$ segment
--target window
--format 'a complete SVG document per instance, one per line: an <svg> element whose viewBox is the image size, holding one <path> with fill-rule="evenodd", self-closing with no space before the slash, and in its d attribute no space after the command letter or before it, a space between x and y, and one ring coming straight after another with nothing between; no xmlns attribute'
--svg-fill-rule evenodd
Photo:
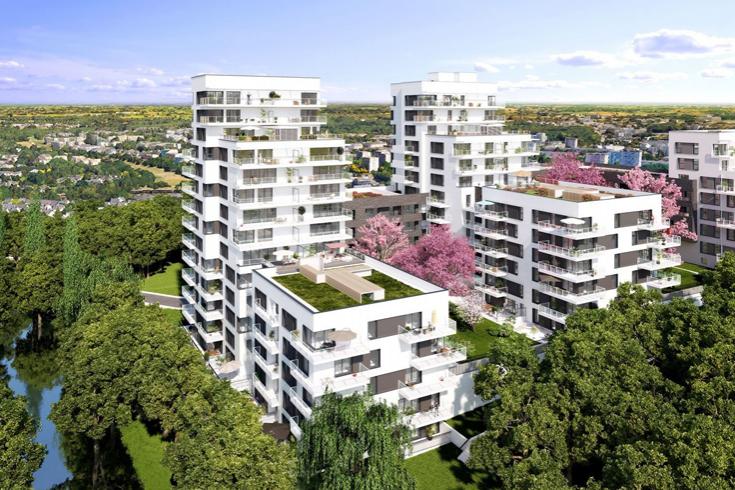
<svg viewBox="0 0 735 490"><path fill-rule="evenodd" d="M405 128L405 136L415 136L416 134L416 127L412 125L406 125Z"/></svg>
<svg viewBox="0 0 735 490"><path fill-rule="evenodd" d="M364 358L365 364L368 368L373 369L381 367L381 361L380 348L372 351Z"/></svg>
<svg viewBox="0 0 735 490"><path fill-rule="evenodd" d="M443 154L444 152L444 143L438 142L431 142L430 149L431 149L431 153Z"/></svg>
<svg viewBox="0 0 735 490"><path fill-rule="evenodd" d="M431 180L431 185L438 186L443 186L444 184L444 179L443 175L435 174L431 174L430 178Z"/></svg>
<svg viewBox="0 0 735 490"><path fill-rule="evenodd" d="M368 323L368 339L372 339L376 338L377 334L377 321L371 321L369 322Z"/></svg>
<svg viewBox="0 0 735 490"><path fill-rule="evenodd" d="M699 147L698 143L694 143L676 142L675 145L675 153L693 155L699 155Z"/></svg>
<svg viewBox="0 0 735 490"><path fill-rule="evenodd" d="M335 377L345 376L346 375L351 374L351 359L347 358L349 359L344 359L335 361L334 366L334 373Z"/></svg>
<svg viewBox="0 0 735 490"><path fill-rule="evenodd" d="M431 168L434 169L443 170L444 168L444 159L442 158L435 157L431 157Z"/></svg>

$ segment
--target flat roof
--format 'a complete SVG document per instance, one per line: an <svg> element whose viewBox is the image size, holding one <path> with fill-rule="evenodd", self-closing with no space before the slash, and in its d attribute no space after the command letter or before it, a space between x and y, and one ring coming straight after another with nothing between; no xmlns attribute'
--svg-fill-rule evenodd
<svg viewBox="0 0 735 490"><path fill-rule="evenodd" d="M499 187L485 186L488 188L494 190L524 194L542 198L563 200L571 202L583 202L604 201L614 199L654 196L659 194L650 192L638 191L613 187L582 184L561 181L557 183L535 182L527 186L509 186ZM577 200L572 196L584 196L582 195L593 196L591 200Z"/></svg>

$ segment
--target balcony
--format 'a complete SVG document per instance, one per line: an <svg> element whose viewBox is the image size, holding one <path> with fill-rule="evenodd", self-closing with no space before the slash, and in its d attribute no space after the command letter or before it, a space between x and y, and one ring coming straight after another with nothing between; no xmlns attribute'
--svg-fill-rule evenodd
<svg viewBox="0 0 735 490"><path fill-rule="evenodd" d="M265 347L269 354L275 354L279 352L279 333L277 328L266 328L256 323L252 331L254 337ZM262 327L265 332L261 331L260 327Z"/></svg>
<svg viewBox="0 0 735 490"><path fill-rule="evenodd" d="M663 235L659 237L649 237L646 241L652 248L659 249L666 249L673 248L681 246L681 237L674 235Z"/></svg>
<svg viewBox="0 0 735 490"><path fill-rule="evenodd" d="M191 213L195 213L196 212L195 203L193 200L182 200L182 208L186 211Z"/></svg>
<svg viewBox="0 0 735 490"><path fill-rule="evenodd" d="M550 244L549 242L539 242L538 245L539 250L555 255L576 260L581 260L588 259L606 250L605 246L595 246L581 249L574 247L568 248Z"/></svg>
<svg viewBox="0 0 735 490"><path fill-rule="evenodd" d="M444 325L430 325L416 328L402 327L399 337L400 341L409 344L446 337L457 333L456 321L447 318L447 323Z"/></svg>
<svg viewBox="0 0 735 490"><path fill-rule="evenodd" d="M606 291L604 288L597 286L593 286L582 291L576 292L571 291L548 284L541 281L538 285L538 289L543 292L552 296L559 298L576 305L587 303L591 301L599 300Z"/></svg>
<svg viewBox="0 0 735 490"><path fill-rule="evenodd" d="M506 297L507 287L503 286L499 286L487 284L482 280L475 280L475 288L493 297L500 298Z"/></svg>
<svg viewBox="0 0 735 490"><path fill-rule="evenodd" d="M503 277L507 276L507 266L496 266L488 264L483 261L479 259L475 259L475 267L486 273L495 277Z"/></svg>
<svg viewBox="0 0 735 490"><path fill-rule="evenodd" d="M456 378L451 377L449 372L445 372L438 380L429 382L424 382L412 384L407 384L402 381L398 380L399 392L400 397L409 400L414 400L446 391L450 388L456 386Z"/></svg>
<svg viewBox="0 0 735 490"><path fill-rule="evenodd" d="M664 230L670 228L670 220L667 218L661 218L660 221L655 221L652 219L642 218L638 219L637 226L642 229L653 230Z"/></svg>
<svg viewBox="0 0 735 490"><path fill-rule="evenodd" d="M681 275L665 271L654 271L650 277L646 280L645 284L650 287L658 289L664 289L670 287L675 287L681 284Z"/></svg>
<svg viewBox="0 0 735 490"><path fill-rule="evenodd" d="M488 228L483 225L474 224L469 227L477 233L490 238L497 240L504 240L508 238L513 239L517 238L511 234L509 230L501 228Z"/></svg>
<svg viewBox="0 0 735 490"><path fill-rule="evenodd" d="M538 313L559 323L565 324L567 318L569 314L561 312L550 307L548 303L536 305Z"/></svg>
<svg viewBox="0 0 735 490"><path fill-rule="evenodd" d="M447 343L439 347L436 353L426 356L420 357L412 354L411 366L418 370L422 371L451 364L457 363L466 360L466 347L462 345L455 345Z"/></svg>
<svg viewBox="0 0 735 490"><path fill-rule="evenodd" d="M476 243L472 245L475 249L475 250L494 258L506 258L509 256L507 247L503 247L486 245L480 243Z"/></svg>
<svg viewBox="0 0 735 490"><path fill-rule="evenodd" d="M481 206L476 205L474 209L474 214L478 217L495 221L504 221L508 216L507 211L494 211L488 210Z"/></svg>
<svg viewBox="0 0 735 490"><path fill-rule="evenodd" d="M361 363L356 366L353 365L354 372L333 378L328 378L324 380L325 387L327 387L337 393L343 391L362 388L368 385L371 377L369 373L370 368Z"/></svg>
<svg viewBox="0 0 735 490"><path fill-rule="evenodd" d="M651 258L643 257L638 257L638 267L645 270L657 270L664 269L681 265L682 261L680 254L656 252Z"/></svg>
<svg viewBox="0 0 735 490"><path fill-rule="evenodd" d="M265 399L268 404L269 408L276 407L280 405L278 397L274 392L261 383L257 377L254 377L253 381L253 385L261 394Z"/></svg>
<svg viewBox="0 0 735 490"><path fill-rule="evenodd" d="M551 264L547 262L539 262L537 266L539 271L573 282L584 282L595 279L596 273L593 269L565 269Z"/></svg>
<svg viewBox="0 0 735 490"><path fill-rule="evenodd" d="M292 404L303 414L307 417L310 417L312 412L312 408L308 406L296 392L296 391L287 384L282 382L281 388L282 387L284 394L288 396Z"/></svg>
<svg viewBox="0 0 735 490"><path fill-rule="evenodd" d="M293 345L305 356L316 365L334 362L336 360L365 355L370 352L370 348L363 343L356 340L345 342L324 342L317 346L310 345L304 341L296 331L290 332L290 339Z"/></svg>
<svg viewBox="0 0 735 490"><path fill-rule="evenodd" d="M182 307L182 313L187 324L192 325L196 322L196 316L195 311L194 304L190 303L191 304L184 304Z"/></svg>
<svg viewBox="0 0 735 490"><path fill-rule="evenodd" d="M436 224L450 224L449 220L447 220L444 216L428 213L427 212L426 219L429 221Z"/></svg>
<svg viewBox="0 0 735 490"><path fill-rule="evenodd" d="M735 220L725 219L721 218L717 218L716 221L716 225L718 228L731 229L735 229Z"/></svg>
<svg viewBox="0 0 735 490"><path fill-rule="evenodd" d="M450 407L444 407L438 406L425 411L420 411L405 418L405 423L412 427L417 428L421 427L452 418L455 414Z"/></svg>
<svg viewBox="0 0 735 490"><path fill-rule="evenodd" d="M195 325L201 337L209 344L212 344L223 341L222 326L204 322L196 322Z"/></svg>
<svg viewBox="0 0 735 490"><path fill-rule="evenodd" d="M589 235L597 232L598 228L597 224L594 224L590 227L580 226L562 225L553 223L547 220L540 221L535 225L542 231L557 235L579 238L582 235Z"/></svg>
<svg viewBox="0 0 735 490"><path fill-rule="evenodd" d="M727 186L717 185L716 188L716 193L721 194L731 195L735 195L735 187L731 186Z"/></svg>
<svg viewBox="0 0 735 490"><path fill-rule="evenodd" d="M193 284L196 284L196 275L193 270L194 269L188 268L184 268L181 273L182 277L184 280Z"/></svg>

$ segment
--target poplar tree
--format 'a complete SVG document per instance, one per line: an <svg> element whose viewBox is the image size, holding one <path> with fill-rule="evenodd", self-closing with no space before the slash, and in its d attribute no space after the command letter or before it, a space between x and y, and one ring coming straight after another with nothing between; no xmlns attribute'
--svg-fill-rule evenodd
<svg viewBox="0 0 735 490"><path fill-rule="evenodd" d="M45 244L44 216L41 210L39 199L34 199L26 212L25 227L25 235L23 251L25 258L29 258L34 254L40 251Z"/></svg>

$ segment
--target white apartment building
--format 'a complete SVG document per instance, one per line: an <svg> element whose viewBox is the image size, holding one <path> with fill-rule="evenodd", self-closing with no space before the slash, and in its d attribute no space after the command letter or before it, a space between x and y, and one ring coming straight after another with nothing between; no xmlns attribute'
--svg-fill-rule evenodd
<svg viewBox="0 0 735 490"><path fill-rule="evenodd" d="M475 204L472 229L476 253L476 287L484 293L486 301L494 310L493 317L497 320L539 325L548 329L555 329L565 324L566 317L576 309L605 307L616 295L616 289L620 283L631 282L655 288L663 288L678 285L681 277L663 270L681 263L681 257L670 250L681 245L680 237L662 235L670 223L661 217L661 195L614 188L561 182L557 184L535 183L527 186L487 187L482 188L483 200Z"/></svg>
<svg viewBox="0 0 735 490"><path fill-rule="evenodd" d="M326 119L318 111L327 105L320 95L320 80L316 78L214 75L200 75L192 78L193 106L193 161L183 167L183 174L193 180L184 187L183 260L187 266L182 275L186 284L182 289L186 304L182 310L196 344L210 355L210 364L220 376L227 377L239 389L250 389L253 367L251 329L252 307L252 272L274 260L297 254L304 256L322 249L325 243L341 241L349 237L343 224L349 218L342 205L349 198L344 188L350 177L344 171L344 141L325 134L320 130Z"/></svg>
<svg viewBox="0 0 735 490"><path fill-rule="evenodd" d="M682 247L682 256L686 261L712 267L716 264L719 254L725 251L735 251L735 130L692 130L669 132L669 176L677 180L685 193L685 206L691 217L691 228L700 236L697 242L685 241Z"/></svg>
<svg viewBox="0 0 735 490"><path fill-rule="evenodd" d="M382 262L350 250L334 250L287 265L254 270L253 354L255 359L253 396L275 420L290 424L291 431L298 438L301 433L298 423L311 416L313 407L327 390L345 395L369 390L377 399L400 407L414 435L414 453L449 442L451 430L443 421L487 403L474 394L472 374L483 363L476 361L458 364L466 359L465 347L452 343L447 337L456 333L456 323L448 317L448 291ZM433 430L437 436L427 439L427 430Z"/></svg>
<svg viewBox="0 0 735 490"><path fill-rule="evenodd" d="M467 218L462 208L471 208L478 198L475 189L483 185L506 184L513 181L515 177L528 178L536 167L537 147L530 134L512 134L504 131L503 106L497 104L495 84L478 82L475 73L431 73L428 80L392 84L393 163L395 188L402 193L429 193L428 222L438 224L448 224L454 233L461 232Z"/></svg>

